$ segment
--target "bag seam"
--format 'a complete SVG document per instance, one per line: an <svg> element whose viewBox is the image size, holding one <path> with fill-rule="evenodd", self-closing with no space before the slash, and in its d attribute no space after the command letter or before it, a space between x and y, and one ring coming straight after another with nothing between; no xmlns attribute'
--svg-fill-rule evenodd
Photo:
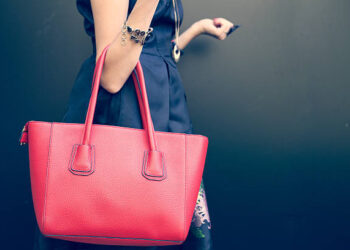
<svg viewBox="0 0 350 250"><path fill-rule="evenodd" d="M93 144L89 145L88 144L90 151L90 168L88 171L78 170L73 168L73 166L74 162L78 147L84 144L74 144L73 147L69 164L68 170L73 174L81 176L88 176L94 173L95 171L95 147Z"/></svg>
<svg viewBox="0 0 350 250"><path fill-rule="evenodd" d="M50 132L49 146L48 155L46 170L46 174L45 189L44 204L43 211L43 215L42 222L43 232L45 232L45 223L46 213L47 201L48 183L49 169L51 153L51 149L53 129L54 123L51 123Z"/></svg>
<svg viewBox="0 0 350 250"><path fill-rule="evenodd" d="M136 240L143 240L156 241L173 242L180 243L184 241L167 240L157 239L138 238L132 238L122 237L104 236L99 236L81 235L56 235L44 234L44 236L49 237L63 237L80 238L101 238L110 239L114 239L119 238L117 239L122 239L129 240L127 239Z"/></svg>
<svg viewBox="0 0 350 250"><path fill-rule="evenodd" d="M192 137L200 137L208 139L208 137L200 134L187 134L183 132L178 132L160 131L155 131L155 134L165 134L170 136L185 135ZM125 127L118 125L113 125L101 124L93 123L92 126L105 127L110 127L114 128L114 127L122 129L131 130L144 131L143 127L142 129L138 128ZM84 123L80 123L62 122L53 122L35 121L31 121L31 123L52 123L57 125L68 126L72 126L70 125L77 126L84 126Z"/></svg>
<svg viewBox="0 0 350 250"><path fill-rule="evenodd" d="M151 175L146 172L146 168L148 161L149 150L144 152L144 157L142 169L142 174L146 179L156 181L161 181L167 178L167 172L165 166L164 153L160 151L156 150L154 150L161 153L162 161L162 173L164 173L160 176L157 176Z"/></svg>

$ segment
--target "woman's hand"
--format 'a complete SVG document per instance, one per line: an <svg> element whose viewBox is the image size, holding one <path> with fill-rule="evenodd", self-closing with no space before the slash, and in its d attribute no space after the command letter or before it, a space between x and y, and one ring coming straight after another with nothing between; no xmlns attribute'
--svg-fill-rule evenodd
<svg viewBox="0 0 350 250"><path fill-rule="evenodd" d="M228 31L235 25L233 23L224 18L216 18L212 19L206 18L208 19L203 19L196 22L194 25L198 27L200 35L201 34L205 34L210 35L220 40L224 40L227 36Z"/></svg>
<svg viewBox="0 0 350 250"><path fill-rule="evenodd" d="M194 23L184 32L179 36L178 46L181 50L185 48L194 38L202 34L206 34L214 37L220 40L224 40L227 36L227 34L234 25L233 23L224 18L218 18L212 19L206 18L208 19L203 19L198 21Z"/></svg>

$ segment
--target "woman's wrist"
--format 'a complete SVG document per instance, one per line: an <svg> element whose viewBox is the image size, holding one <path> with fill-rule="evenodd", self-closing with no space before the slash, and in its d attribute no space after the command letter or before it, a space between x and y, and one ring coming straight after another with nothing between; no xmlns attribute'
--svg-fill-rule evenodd
<svg viewBox="0 0 350 250"><path fill-rule="evenodd" d="M179 36L178 48L181 50L183 50L188 44L190 42L196 37L203 33L203 28L200 22L199 23L198 21L194 23L186 30Z"/></svg>
<svg viewBox="0 0 350 250"><path fill-rule="evenodd" d="M201 21L197 21L191 25L190 29L192 29L193 37L194 38L202 34L203 32L204 34L204 29L202 24Z"/></svg>

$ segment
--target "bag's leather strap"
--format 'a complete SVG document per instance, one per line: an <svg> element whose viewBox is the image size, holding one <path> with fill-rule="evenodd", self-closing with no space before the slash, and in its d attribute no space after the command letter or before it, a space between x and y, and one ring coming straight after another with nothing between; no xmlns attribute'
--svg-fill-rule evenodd
<svg viewBox="0 0 350 250"><path fill-rule="evenodd" d="M142 166L143 170L142 172L145 178L152 180L162 180L166 178L166 170L164 164L164 155L158 148L149 106L145 83L143 72L139 60L132 74L132 75L139 104L142 121L144 129L148 138L149 149L145 151L144 158L145 156L144 162L146 165ZM90 175L95 170L91 165L94 147L90 143L91 130L93 121L102 72L104 63L109 46L109 44L103 51L97 61L96 64L93 78L92 91L86 117L81 143L73 149L74 151L74 158L71 163L70 171L75 174L80 175Z"/></svg>

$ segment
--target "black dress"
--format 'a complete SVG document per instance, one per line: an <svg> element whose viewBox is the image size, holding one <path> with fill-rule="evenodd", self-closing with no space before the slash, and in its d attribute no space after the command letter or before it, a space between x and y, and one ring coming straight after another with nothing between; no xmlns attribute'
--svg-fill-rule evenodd
<svg viewBox="0 0 350 250"><path fill-rule="evenodd" d="M160 0L151 23L153 29L152 36L143 47L140 59L144 74L152 119L155 131L166 131L186 133L193 133L192 123L188 111L185 91L175 62L171 56L172 45L171 41L174 35L174 13L172 0ZM37 226L34 250L102 249L182 249L201 250L212 249L211 226L203 183L202 181L188 237L184 243L178 246L146 247L108 246L72 242L49 238L42 235ZM142 128L142 123L132 77L130 76L119 92L113 95L100 86L94 119L94 123L114 125L137 128ZM87 33L91 38L93 47L92 55L83 63L73 86L66 112L63 118L63 122L72 123L84 123L89 100L96 55L96 50L94 30L94 24L90 0L77 0L77 8L84 18L84 26ZM183 9L181 0L177 0L181 23L183 16ZM131 11L137 0L129 0L129 6L128 15Z"/></svg>

